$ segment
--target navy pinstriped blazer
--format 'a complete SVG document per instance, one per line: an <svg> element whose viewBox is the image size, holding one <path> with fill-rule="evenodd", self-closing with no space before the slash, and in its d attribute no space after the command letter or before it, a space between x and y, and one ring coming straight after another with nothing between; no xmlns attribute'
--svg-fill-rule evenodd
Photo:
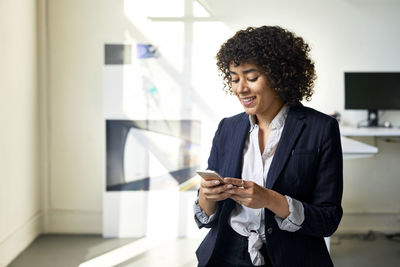
<svg viewBox="0 0 400 267"><path fill-rule="evenodd" d="M329 116L312 109L300 105L291 107L288 114L283 131L268 174L266 187L303 202L305 218L301 229L295 232L289 232L280 230L271 211L265 209L266 244L269 256L274 267L328 267L333 265L323 238L331 235L336 231L342 216L342 210L341 203L343 187L342 154L339 129L337 121ZM241 178L243 151L250 125L247 113L243 113L222 120L214 137L211 151L208 162L208 168L216 171L225 177L234 177ZM228 199L218 202L217 219L208 225L211 229L196 252L200 267L206 266L214 253L223 253L224 249L219 241L223 238L230 214L235 204L233 200Z"/></svg>

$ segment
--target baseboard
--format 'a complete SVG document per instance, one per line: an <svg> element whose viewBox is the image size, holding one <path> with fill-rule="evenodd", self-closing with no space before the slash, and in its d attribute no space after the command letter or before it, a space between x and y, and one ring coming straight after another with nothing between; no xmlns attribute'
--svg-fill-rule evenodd
<svg viewBox="0 0 400 267"><path fill-rule="evenodd" d="M14 259L34 241L36 237L40 235L42 226L42 213L38 212L25 222L19 228L4 239L0 241L0 267L7 266Z"/></svg>
<svg viewBox="0 0 400 267"><path fill-rule="evenodd" d="M58 210L49 210L46 215L46 228L44 231L45 233L82 234L102 234L102 213L99 211L80 211Z"/></svg>
<svg viewBox="0 0 400 267"><path fill-rule="evenodd" d="M385 234L396 233L400 232L400 213L344 213L343 217L339 227L336 233L344 234L351 233L366 233L371 230L373 231L380 232Z"/></svg>

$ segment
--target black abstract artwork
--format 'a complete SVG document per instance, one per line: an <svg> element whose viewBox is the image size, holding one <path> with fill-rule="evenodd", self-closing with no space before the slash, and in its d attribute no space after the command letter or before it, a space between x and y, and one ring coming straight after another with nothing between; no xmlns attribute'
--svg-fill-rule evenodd
<svg viewBox="0 0 400 267"><path fill-rule="evenodd" d="M196 172L199 168L200 140L200 122L195 120L106 120L106 158L107 162L106 179L106 191L122 191L178 189L184 185L187 190L196 190L195 186L185 185L191 178L195 177Z"/></svg>

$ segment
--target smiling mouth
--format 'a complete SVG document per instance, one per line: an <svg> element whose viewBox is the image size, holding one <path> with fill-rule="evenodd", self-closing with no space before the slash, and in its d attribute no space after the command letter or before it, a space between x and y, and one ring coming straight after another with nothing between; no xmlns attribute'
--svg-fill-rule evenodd
<svg viewBox="0 0 400 267"><path fill-rule="evenodd" d="M241 98L242 103L245 104L249 104L254 100L255 100L256 97L254 95L253 97Z"/></svg>

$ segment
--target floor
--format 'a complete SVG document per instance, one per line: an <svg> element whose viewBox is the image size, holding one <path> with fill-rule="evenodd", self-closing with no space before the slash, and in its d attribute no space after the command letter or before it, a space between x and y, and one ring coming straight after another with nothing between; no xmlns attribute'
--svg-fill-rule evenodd
<svg viewBox="0 0 400 267"><path fill-rule="evenodd" d="M78 266L85 267L96 266L140 267L163 266L186 267L196 267L197 263L194 252L201 239L179 239L166 241L145 252L133 257L122 256L123 252L134 250L132 245L142 241L135 239L104 239L100 236L84 235L42 235L10 264L9 267L64 267ZM364 235L334 235L331 239L331 254L335 267L351 267L355 266L372 267L380 266L389 267L400 267L400 236L389 236L371 232ZM106 256L114 257L114 264L106 263ZM97 263L93 262L93 258L98 260Z"/></svg>
<svg viewBox="0 0 400 267"><path fill-rule="evenodd" d="M400 267L400 235L386 235L370 232L368 234L362 235L334 235L331 241L332 258L335 266L338 267L355 267L359 266L368 267Z"/></svg>

